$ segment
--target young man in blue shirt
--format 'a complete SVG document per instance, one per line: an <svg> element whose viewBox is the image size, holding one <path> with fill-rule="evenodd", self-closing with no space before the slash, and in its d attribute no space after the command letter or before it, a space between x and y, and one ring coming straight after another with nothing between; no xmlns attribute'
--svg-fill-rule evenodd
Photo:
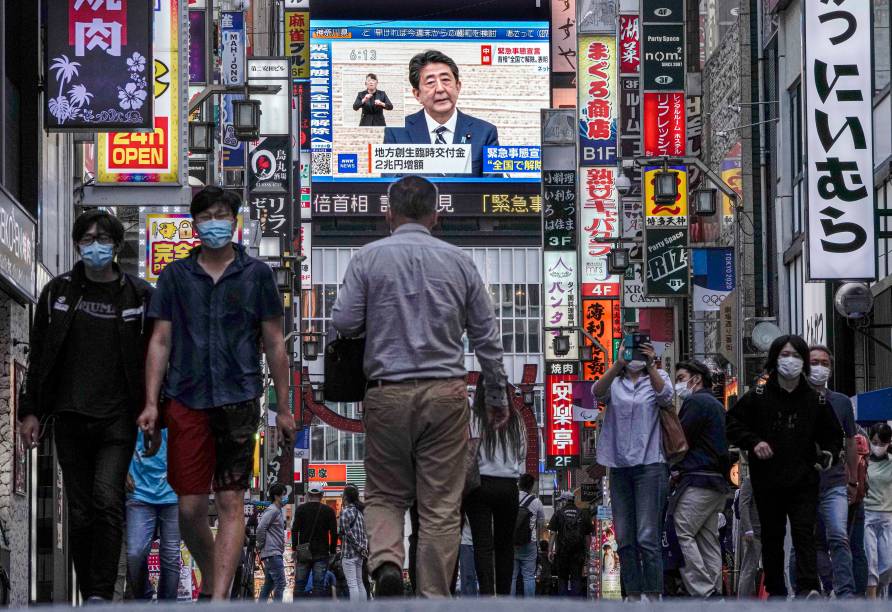
<svg viewBox="0 0 892 612"><path fill-rule="evenodd" d="M163 379L166 399L163 417L169 432L169 482L179 497L179 514L183 537L202 574L201 597L228 601L230 585L240 558L244 540L243 497L252 472L254 436L260 425L259 398L263 391L260 348L262 343L278 397L289 397L289 366L283 339L283 308L272 270L266 264L249 256L243 246L232 242L241 201L234 193L208 186L193 198L190 211L202 243L186 258L171 263L160 275L149 316L156 320L146 363L146 402L137 424L151 439L157 437L160 393ZM293 439L295 427L289 404L282 401L276 421L279 433L289 444ZM219 520L216 542L207 522L210 490L214 491Z"/></svg>
<svg viewBox="0 0 892 612"><path fill-rule="evenodd" d="M160 528L160 548L159 553L161 570L157 593L157 600L177 600L180 575L180 538L177 497L167 481L167 430L162 433L161 445L156 454L148 456L144 449L144 433L139 431L136 448L130 465L128 477L128 497L126 507L127 553L128 579L131 585L135 599L152 600L153 590L148 577L148 557L156 528Z"/></svg>

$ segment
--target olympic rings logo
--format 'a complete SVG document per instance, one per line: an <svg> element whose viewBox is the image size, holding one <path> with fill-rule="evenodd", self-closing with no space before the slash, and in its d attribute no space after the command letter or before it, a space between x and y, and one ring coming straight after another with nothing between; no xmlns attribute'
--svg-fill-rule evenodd
<svg viewBox="0 0 892 612"><path fill-rule="evenodd" d="M716 306L720 306L723 301L725 300L726 296L715 294L706 294L701 297L702 302L706 304L711 304Z"/></svg>

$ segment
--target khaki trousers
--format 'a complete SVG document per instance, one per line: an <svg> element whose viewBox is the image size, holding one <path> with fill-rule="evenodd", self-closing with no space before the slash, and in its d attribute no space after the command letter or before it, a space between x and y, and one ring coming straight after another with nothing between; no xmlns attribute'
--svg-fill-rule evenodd
<svg viewBox="0 0 892 612"><path fill-rule="evenodd" d="M675 508L674 519L679 544L685 560L685 566L679 570L689 596L699 598L722 594L722 565L721 550L718 531L718 513L724 508L726 495L718 491L690 486L685 489Z"/></svg>
<svg viewBox="0 0 892 612"><path fill-rule="evenodd" d="M366 494L365 518L368 530L370 550L369 569L373 571L388 561L403 569L405 555L403 527L407 510L417 499L420 525L417 558L417 593L424 597L448 597L460 542L460 507L465 475L465 456L467 451L469 408L466 382L462 378L411 382L369 388L364 399Z"/></svg>

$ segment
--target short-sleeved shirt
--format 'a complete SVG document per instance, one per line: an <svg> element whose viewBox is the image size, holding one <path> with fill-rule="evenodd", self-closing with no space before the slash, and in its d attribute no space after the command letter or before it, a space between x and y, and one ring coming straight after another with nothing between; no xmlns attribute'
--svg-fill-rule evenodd
<svg viewBox="0 0 892 612"><path fill-rule="evenodd" d="M853 407L851 401L846 395L830 390L826 390L826 397L841 425L846 438L850 438L857 434ZM821 472L820 486L822 492L835 487L846 486L848 479L845 461L841 461L825 472Z"/></svg>
<svg viewBox="0 0 892 612"><path fill-rule="evenodd" d="M189 257L174 262L167 266L159 278L149 312L149 317L172 322L171 349L165 391L166 395L193 409L206 409L244 402L260 397L262 390L262 374L260 352L261 322L283 316L283 306L272 271L268 265L247 255L243 246L235 244L236 257L216 283L197 262L201 246L193 249Z"/></svg>

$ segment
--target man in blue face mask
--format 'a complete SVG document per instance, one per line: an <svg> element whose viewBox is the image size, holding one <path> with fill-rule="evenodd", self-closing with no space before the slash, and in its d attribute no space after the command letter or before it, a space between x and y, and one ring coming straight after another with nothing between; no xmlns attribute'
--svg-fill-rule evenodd
<svg viewBox="0 0 892 612"><path fill-rule="evenodd" d="M70 272L60 275L46 285L37 304L30 342L30 366L19 411L21 437L26 448L36 447L41 435L41 422L54 420L57 455L63 472L72 555L81 593L85 601L112 601L123 535L126 476L136 440L136 418L144 400L144 358L149 331L146 315L152 290L146 282L125 273L112 261L124 242L124 226L106 211L94 210L82 214L74 223L72 237L81 259Z"/></svg>
<svg viewBox="0 0 892 612"><path fill-rule="evenodd" d="M243 495L252 475L254 438L260 422L259 397L263 391L260 348L262 340L278 398L289 398L289 366L283 339L283 307L272 270L264 263L249 256L243 246L232 242L241 203L239 196L216 187L206 187L193 198L190 211L201 243L188 257L171 263L161 274L149 316L156 321L146 365L146 402L138 423L149 439L158 439L159 394L164 381L164 423L168 429L168 481L179 498L179 515L182 535L202 574L201 597L227 600L244 539ZM276 425L285 442L292 442L295 428L288 401L280 401ZM215 542L207 520L210 490L214 490L219 526Z"/></svg>

